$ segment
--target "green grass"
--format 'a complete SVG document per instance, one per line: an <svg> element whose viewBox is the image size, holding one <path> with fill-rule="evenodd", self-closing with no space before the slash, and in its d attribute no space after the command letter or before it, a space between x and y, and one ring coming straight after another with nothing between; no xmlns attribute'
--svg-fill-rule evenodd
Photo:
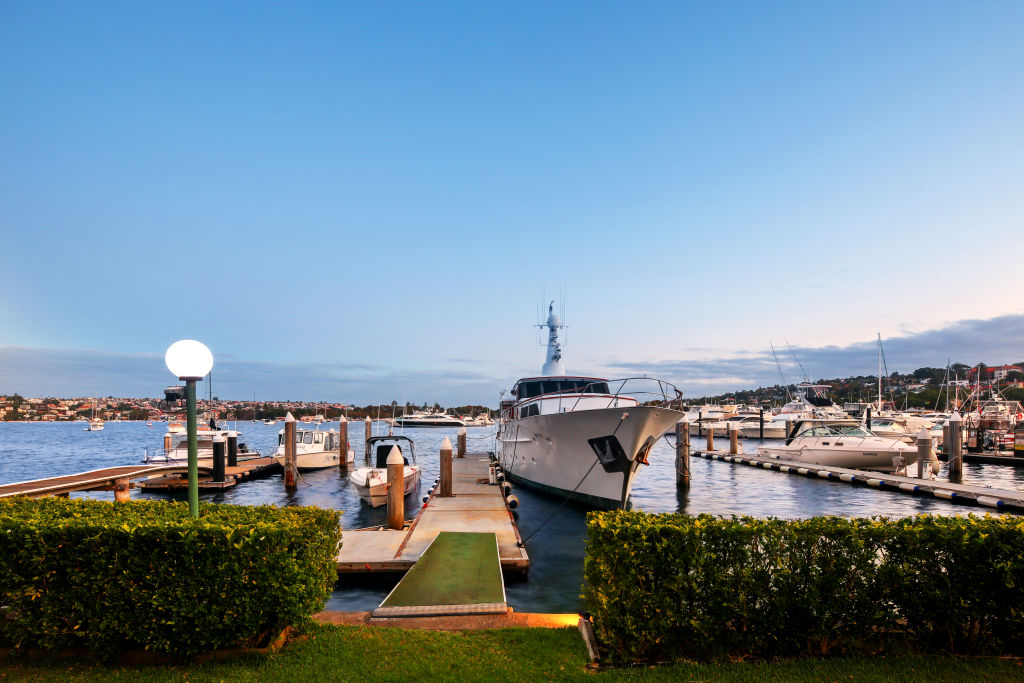
<svg viewBox="0 0 1024 683"><path fill-rule="evenodd" d="M279 654L173 667L116 668L81 662L31 662L0 660L0 680L74 681L328 681L427 680L492 681L577 680L598 681L629 680L646 681L883 681L890 683L905 681L1024 681L1024 667L1014 660L941 658L937 657L890 657L788 661L772 663L682 664L667 666L588 671L585 650L577 629L514 629L452 633L361 627L315 627L304 641L292 642Z"/></svg>
<svg viewBox="0 0 1024 683"><path fill-rule="evenodd" d="M447 532L441 531L426 551L383 603L383 607L419 605L442 605L488 603L501 603L505 601L497 543L494 533Z"/></svg>

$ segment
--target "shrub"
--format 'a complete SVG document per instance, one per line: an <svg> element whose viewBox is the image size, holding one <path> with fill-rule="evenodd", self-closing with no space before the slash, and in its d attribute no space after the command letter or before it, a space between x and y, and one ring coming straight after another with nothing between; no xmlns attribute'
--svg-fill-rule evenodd
<svg viewBox="0 0 1024 683"><path fill-rule="evenodd" d="M827 518L792 520L607 512L590 514L584 572L586 602L594 617L597 634L613 659L661 659L875 652L893 647L950 652L1021 652L1024 628L1024 522L1017 518L920 517L898 520Z"/></svg>
<svg viewBox="0 0 1024 683"><path fill-rule="evenodd" d="M301 619L322 607L336 579L336 555L341 536L338 512L313 508L250 507L201 504L199 519L191 518L186 503L158 502L112 503L92 500L49 498L0 500L0 626L4 639L15 646L48 648L83 647L106 655L127 647L184 655L258 639L261 635Z"/></svg>

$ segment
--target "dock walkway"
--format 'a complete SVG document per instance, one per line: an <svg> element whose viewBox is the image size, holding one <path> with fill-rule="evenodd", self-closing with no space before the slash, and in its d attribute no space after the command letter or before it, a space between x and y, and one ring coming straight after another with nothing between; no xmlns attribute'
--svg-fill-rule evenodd
<svg viewBox="0 0 1024 683"><path fill-rule="evenodd" d="M230 488L239 483L281 471L282 467L273 457L257 457L239 461L236 466L225 466L225 476L223 482L214 481L212 467L204 466L199 468L198 489L203 490L216 490ZM188 488L187 467L185 476L180 473L170 473L166 476L152 478L140 483L139 487L146 490L163 490L184 489Z"/></svg>
<svg viewBox="0 0 1024 683"><path fill-rule="evenodd" d="M187 466L147 465L134 465L105 468L74 474L8 484L0 486L0 497L18 496L39 497L54 495L63 495L79 491L112 489L116 486L128 484L131 480L165 474L187 472Z"/></svg>
<svg viewBox="0 0 1024 683"><path fill-rule="evenodd" d="M453 459L453 497L441 498L436 491L421 508L414 519L402 531L379 527L343 531L343 545L337 559L338 573L403 572L409 570L424 553L441 531L492 533L496 538L500 565L506 571L526 573L529 566L529 557L522 543L515 520L497 486L488 483L489 458L485 454L471 453L465 457Z"/></svg>
<svg viewBox="0 0 1024 683"><path fill-rule="evenodd" d="M956 483L934 479L924 479L866 470L860 470L781 460L753 454L741 454L733 455L725 451L694 451L694 455L708 459L746 465L786 473L797 474L853 484L862 484L890 491L921 495L930 495L955 502L990 507L1007 511L1024 512L1024 491L993 488L985 485ZM917 466L909 466L910 471Z"/></svg>

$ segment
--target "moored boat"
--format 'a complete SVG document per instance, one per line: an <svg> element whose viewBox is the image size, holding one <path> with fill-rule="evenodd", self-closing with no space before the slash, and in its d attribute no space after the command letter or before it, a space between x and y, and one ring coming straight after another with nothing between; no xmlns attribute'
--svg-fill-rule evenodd
<svg viewBox="0 0 1024 683"><path fill-rule="evenodd" d="M336 430L314 430L297 427L295 432L296 468L301 471L316 470L340 466L340 433ZM284 440L285 430L279 430L278 447L273 457L282 467L285 462L285 444ZM352 462L354 458L354 451L349 449L346 456L348 462Z"/></svg>
<svg viewBox="0 0 1024 683"><path fill-rule="evenodd" d="M890 472L917 462L917 450L899 439L885 438L877 436L868 431L863 424L855 420L801 420L795 427L794 435L786 440L785 444L758 447L758 455L787 461L856 469L866 469Z"/></svg>
<svg viewBox="0 0 1024 683"><path fill-rule="evenodd" d="M361 499L372 507L379 507L387 503L387 459L393 448L397 448L403 459L404 467L404 495L408 495L417 490L422 468L416 464L413 440L404 436L389 435L371 437L366 444L366 452L368 456L368 464L353 471L350 475L350 481ZM408 446L408 454L404 451L403 446Z"/></svg>
<svg viewBox="0 0 1024 683"><path fill-rule="evenodd" d="M548 327L547 359L540 376L520 379L511 391L512 399L502 400L497 439L501 468L511 481L597 507L610 508L625 507L636 475L657 439L682 416L668 405L682 395L671 384L650 378L615 380L565 375L558 334L563 324L549 305L549 315L542 327ZM635 389L643 388L641 402Z"/></svg>

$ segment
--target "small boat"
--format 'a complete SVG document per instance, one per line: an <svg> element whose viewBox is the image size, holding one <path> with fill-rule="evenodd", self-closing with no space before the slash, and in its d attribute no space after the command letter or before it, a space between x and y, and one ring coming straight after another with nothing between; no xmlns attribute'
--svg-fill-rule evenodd
<svg viewBox="0 0 1024 683"><path fill-rule="evenodd" d="M416 464L412 439L404 436L387 435L371 437L366 444L367 462L373 454L373 466L366 466L355 469L349 477L361 500L373 507L379 507L387 503L387 459L393 447L397 447L402 455L404 463L404 496L417 490L422 468ZM403 450L403 444L408 445L408 456Z"/></svg>
<svg viewBox="0 0 1024 683"><path fill-rule="evenodd" d="M795 397L785 404L779 413L771 416L765 415L763 433L764 439L784 439L789 437L796 422L811 419L844 419L850 417L826 396L830 386L802 383L795 386ZM758 438L762 432L759 421L745 423L740 427L741 435L746 438Z"/></svg>
<svg viewBox="0 0 1024 683"><path fill-rule="evenodd" d="M262 422L266 425L271 426L275 424L276 424L276 420L272 419L263 419Z"/></svg>
<svg viewBox="0 0 1024 683"><path fill-rule="evenodd" d="M787 438L784 445L762 446L757 449L759 455L791 462L806 463L838 467L892 472L917 462L917 450L899 439L885 438L874 435L856 420L812 420L802 420L795 425L793 437Z"/></svg>
<svg viewBox="0 0 1024 683"><path fill-rule="evenodd" d="M84 429L83 431L102 431L104 428L104 421L99 418L92 418Z"/></svg>
<svg viewBox="0 0 1024 683"><path fill-rule="evenodd" d="M150 455L148 449L143 462L147 464L172 465L188 464L188 439L187 430L179 423L169 423L169 430L165 432L162 453ZM213 467L213 442L216 437L226 438L230 436L240 437L241 433L233 430L217 429L206 427L199 427L196 432L198 464L202 467ZM240 460L261 456L258 451L249 451L245 443L237 442L238 458Z"/></svg>
<svg viewBox="0 0 1024 683"><path fill-rule="evenodd" d="M296 428L296 468L301 471L324 469L332 467L337 467L340 463L339 443L340 435L337 430L313 430ZM273 457L277 462L283 466L285 461L285 447L284 438L285 430L279 430L278 448ZM354 458L354 451L350 449L347 454L347 462L352 462Z"/></svg>

